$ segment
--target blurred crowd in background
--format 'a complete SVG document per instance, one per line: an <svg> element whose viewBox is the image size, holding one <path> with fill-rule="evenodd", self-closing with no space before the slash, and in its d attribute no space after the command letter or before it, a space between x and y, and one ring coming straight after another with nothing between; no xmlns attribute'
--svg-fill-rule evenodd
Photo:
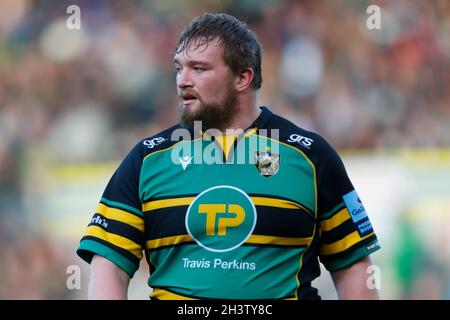
<svg viewBox="0 0 450 320"><path fill-rule="evenodd" d="M54 271L67 264L62 245L32 226L33 214L39 212L40 170L59 165L80 165L120 160L137 141L154 134L177 121L177 100L172 56L179 34L192 18L204 12L224 11L244 20L256 33L264 48L263 69L263 87L259 96L261 103L306 129L318 132L340 150L348 149L386 151L401 149L432 149L450 147L450 0L328 1L307 0L299 1L249 0L202 1L198 0L102 1L1 0L0 6L0 298L71 298L65 286L65 273ZM381 30L368 30L366 9L370 3L381 7ZM81 8L81 30L68 30L66 23L69 16L66 10L73 3Z"/></svg>

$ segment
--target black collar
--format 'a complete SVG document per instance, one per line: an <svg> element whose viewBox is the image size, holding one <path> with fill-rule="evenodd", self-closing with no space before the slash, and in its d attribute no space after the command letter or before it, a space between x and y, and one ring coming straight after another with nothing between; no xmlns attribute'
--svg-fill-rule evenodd
<svg viewBox="0 0 450 320"><path fill-rule="evenodd" d="M254 128L265 128L269 120L273 113L265 106L260 106L261 112L257 119L248 127L246 131L249 129Z"/></svg>
<svg viewBox="0 0 450 320"><path fill-rule="evenodd" d="M251 129L256 128L258 129L265 128L270 118L273 114L266 106L260 106L261 112L257 118L244 132L246 132ZM193 126L192 126L188 128L187 128L191 134L192 137L196 137ZM180 123L179 125L178 123L179 127L183 128L183 127Z"/></svg>

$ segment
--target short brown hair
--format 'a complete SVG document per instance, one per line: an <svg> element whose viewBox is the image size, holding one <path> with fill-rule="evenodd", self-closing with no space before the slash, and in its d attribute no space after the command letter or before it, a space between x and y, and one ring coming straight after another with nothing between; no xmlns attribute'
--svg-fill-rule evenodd
<svg viewBox="0 0 450 320"><path fill-rule="evenodd" d="M179 53L185 50L196 40L201 39L201 42L196 43L197 47L207 44L215 38L219 38L219 43L223 45L224 51L224 61L231 69L236 74L249 67L254 71L254 77L251 84L252 89L257 89L261 88L262 82L261 67L262 47L255 34L245 23L230 15L223 13L206 13L194 19L181 34L176 52Z"/></svg>

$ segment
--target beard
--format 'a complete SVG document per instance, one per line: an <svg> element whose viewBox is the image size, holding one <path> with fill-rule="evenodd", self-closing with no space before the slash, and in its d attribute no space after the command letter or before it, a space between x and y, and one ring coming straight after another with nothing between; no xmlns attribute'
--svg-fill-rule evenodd
<svg viewBox="0 0 450 320"><path fill-rule="evenodd" d="M209 129L217 129L224 131L230 125L234 115L237 113L237 93L231 90L222 103L204 103L199 97L197 101L199 105L196 108L184 107L182 101L178 107L178 111L180 119L180 123L187 128L191 128L195 121L201 121L202 129L205 131Z"/></svg>

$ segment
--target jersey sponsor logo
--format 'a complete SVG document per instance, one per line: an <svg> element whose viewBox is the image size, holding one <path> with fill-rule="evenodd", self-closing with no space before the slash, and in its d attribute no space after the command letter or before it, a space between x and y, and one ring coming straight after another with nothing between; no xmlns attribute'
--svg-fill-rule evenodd
<svg viewBox="0 0 450 320"><path fill-rule="evenodd" d="M265 177L269 177L275 175L278 171L280 163L280 155L275 153L267 152L255 151L254 155L255 165L261 175Z"/></svg>
<svg viewBox="0 0 450 320"><path fill-rule="evenodd" d="M296 143L298 143L304 147L309 149L312 144L314 141L313 139L305 137L301 135L297 134L291 134L287 142Z"/></svg>
<svg viewBox="0 0 450 320"><path fill-rule="evenodd" d="M343 198L347 208L351 215L352 220L356 223L357 222L367 217L367 215L364 207L356 191L354 190L343 196Z"/></svg>
<svg viewBox="0 0 450 320"><path fill-rule="evenodd" d="M374 231L369 220L365 209L356 191L354 190L343 196L344 201L349 212L353 222L357 227L358 232L360 236L364 236Z"/></svg>
<svg viewBox="0 0 450 320"><path fill-rule="evenodd" d="M103 227L103 228L107 228L108 227L108 223L106 219L101 217L100 215L95 215L91 220L91 222L92 224L96 224Z"/></svg>
<svg viewBox="0 0 450 320"><path fill-rule="evenodd" d="M166 139L162 137L156 137L156 138L145 140L144 139L143 143L147 148L152 149L156 146L162 143L167 140L168 139Z"/></svg>
<svg viewBox="0 0 450 320"><path fill-rule="evenodd" d="M231 186L221 185L205 190L196 197L187 210L185 222L187 231L194 240L201 246L207 250L215 252L222 252L234 250L247 240L253 231L256 224L257 215L255 206L249 196L242 190Z"/></svg>
<svg viewBox="0 0 450 320"><path fill-rule="evenodd" d="M200 204L198 210L198 214L206 214L206 235L215 235L226 236L227 232L227 228L237 227L242 224L245 219L245 212L241 205L235 204ZM220 213L227 213L232 215L232 217L222 217L218 216L216 220L216 215Z"/></svg>

